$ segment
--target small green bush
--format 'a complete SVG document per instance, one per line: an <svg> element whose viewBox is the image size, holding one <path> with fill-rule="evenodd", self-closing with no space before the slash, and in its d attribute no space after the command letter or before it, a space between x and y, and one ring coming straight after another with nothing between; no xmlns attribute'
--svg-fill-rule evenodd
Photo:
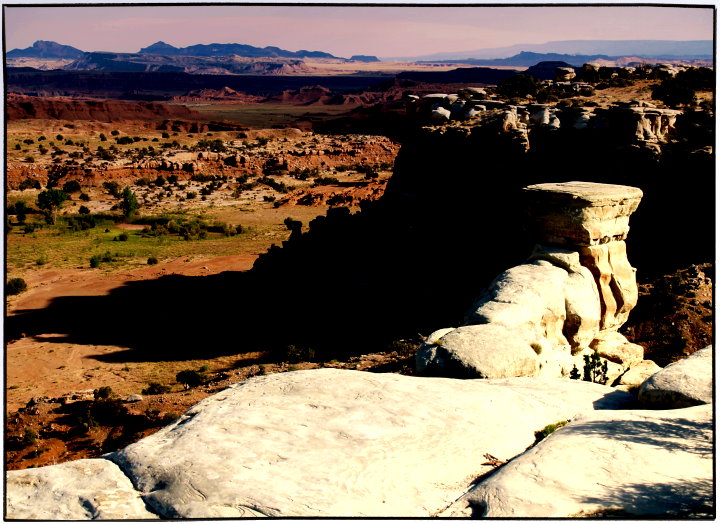
<svg viewBox="0 0 720 524"><path fill-rule="evenodd" d="M149 258L148 256L147 263L149 265L153 265L158 264L158 260L156 256L150 256Z"/></svg>
<svg viewBox="0 0 720 524"><path fill-rule="evenodd" d="M558 429L564 426L568 423L568 420L563 420L553 424L549 424L545 426L542 430L535 432L536 444L542 440L551 434Z"/></svg>
<svg viewBox="0 0 720 524"><path fill-rule="evenodd" d="M103 386L98 388L93 391L95 401L96 400L103 399L107 399L111 397L113 393L111 387L107 386Z"/></svg>
<svg viewBox="0 0 720 524"><path fill-rule="evenodd" d="M204 383L206 379L205 375L199 371L187 369L180 372L176 375L176 379L179 383L183 384L186 389L190 387L198 386Z"/></svg>
<svg viewBox="0 0 720 524"><path fill-rule="evenodd" d="M37 432L31 428L26 428L23 436L22 441L23 445L28 446L34 445L37 443L39 436Z"/></svg>
<svg viewBox="0 0 720 524"><path fill-rule="evenodd" d="M99 267L101 259L100 255L95 255L91 256L89 262L91 268L95 268Z"/></svg>
<svg viewBox="0 0 720 524"><path fill-rule="evenodd" d="M24 279L20 278L11 278L6 284L6 295L16 295L21 293L27 290L27 284Z"/></svg>
<svg viewBox="0 0 720 524"><path fill-rule="evenodd" d="M170 391L170 387L156 382L151 382L148 387L142 390L142 394L147 395L155 395L167 393Z"/></svg>

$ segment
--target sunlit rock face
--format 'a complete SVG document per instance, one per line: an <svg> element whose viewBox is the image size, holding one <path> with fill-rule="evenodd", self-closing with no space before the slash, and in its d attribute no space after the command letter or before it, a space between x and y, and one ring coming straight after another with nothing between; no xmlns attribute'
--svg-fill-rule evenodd
<svg viewBox="0 0 720 524"><path fill-rule="evenodd" d="M627 259L625 242L629 229L629 219L640 203L642 191L634 187L583 182L568 182L553 184L538 184L525 187L528 230L538 243L527 262L501 273L477 300L465 317L465 327L437 332L431 335L418 353L417 362L418 371L431 374L491 378L518 376L569 376L573 368L582 369L583 357L596 351L608 361L608 383L612 382L631 366L643 360L643 348L627 341L618 331L637 302L638 293L634 269Z"/></svg>

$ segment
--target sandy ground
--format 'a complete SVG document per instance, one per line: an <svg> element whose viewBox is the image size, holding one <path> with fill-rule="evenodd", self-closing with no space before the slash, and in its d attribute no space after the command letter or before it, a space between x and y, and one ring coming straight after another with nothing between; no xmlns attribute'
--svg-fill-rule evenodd
<svg viewBox="0 0 720 524"><path fill-rule="evenodd" d="M33 337L25 337L8 343L6 349L6 411L11 412L23 406L33 397L44 396L54 398L74 390L91 389L110 384L120 394L128 394L140 391L146 384L153 371L151 363L133 364L136 372L122 371L128 367L123 363L101 362L94 357L126 350L120 347L64 343L58 343L64 336L59 333L46 333ZM253 255L237 255L211 258L198 256L180 257L163 264L108 273L101 270L77 269L63 269L29 270L25 277L29 287L28 291L16 297L8 297L8 316L20 311L44 309L57 297L78 296L103 296L131 281L156 279L169 274L192 276L203 276L229 271L244 271L250 269L257 257Z"/></svg>

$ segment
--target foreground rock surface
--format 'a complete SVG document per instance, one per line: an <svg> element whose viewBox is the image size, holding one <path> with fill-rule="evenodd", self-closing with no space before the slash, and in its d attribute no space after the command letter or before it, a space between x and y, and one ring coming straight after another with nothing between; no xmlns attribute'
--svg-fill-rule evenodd
<svg viewBox="0 0 720 524"><path fill-rule="evenodd" d="M462 381L444 378L426 378L330 369L321 369L257 377L204 400L181 416L176 423L110 456L127 473L153 510L163 518L204 518L254 516L430 516L438 513L463 494L474 479L492 469L484 455L489 454L503 461L520 454L535 441L534 433L546 425L593 409L615 409L627 405L634 397L601 385L561 379L522 378Z"/></svg>
<svg viewBox="0 0 720 524"><path fill-rule="evenodd" d="M671 409L711 403L713 398L713 366L712 345L696 352L684 359L671 364L659 371L648 379L642 384L638 393L638 399L645 407L659 409Z"/></svg>
<svg viewBox="0 0 720 524"><path fill-rule="evenodd" d="M556 518L590 516L633 517L714 517L713 462L713 432L712 409L709 405L677 410L651 411L646 410L599 412L582 415L500 470L450 507L443 516L471 516L517 518Z"/></svg>
<svg viewBox="0 0 720 524"><path fill-rule="evenodd" d="M106 520L151 519L158 517L147 510L141 496L133 487L131 482L115 464L105 459L85 459L52 466L18 471L7 472L6 497L6 519L54 520Z"/></svg>

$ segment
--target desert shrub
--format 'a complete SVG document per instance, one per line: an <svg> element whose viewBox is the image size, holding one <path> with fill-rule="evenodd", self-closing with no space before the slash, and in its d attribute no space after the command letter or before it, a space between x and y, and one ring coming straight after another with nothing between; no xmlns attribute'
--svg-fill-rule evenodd
<svg viewBox="0 0 720 524"><path fill-rule="evenodd" d="M190 191L186 193L186 199L193 199L197 197L197 193L193 191Z"/></svg>
<svg viewBox="0 0 720 524"><path fill-rule="evenodd" d="M158 264L158 258L155 256L150 256L149 258L148 256L147 263L149 265L154 265Z"/></svg>
<svg viewBox="0 0 720 524"><path fill-rule="evenodd" d="M114 241L127 241L129 240L129 236L127 232L122 232L121 234L113 238Z"/></svg>
<svg viewBox="0 0 720 524"><path fill-rule="evenodd" d="M563 420L553 424L549 424L545 426L542 430L535 432L535 443L539 442L551 434L558 429L564 426L568 423L568 420Z"/></svg>
<svg viewBox="0 0 720 524"><path fill-rule="evenodd" d="M120 145L126 145L131 144L133 143L133 139L131 137L127 136L123 136L121 137L116 137L115 139L117 144Z"/></svg>
<svg viewBox="0 0 720 524"><path fill-rule="evenodd" d="M91 256L89 260L89 264L91 268L98 268L102 260L102 256L97 254Z"/></svg>
<svg viewBox="0 0 720 524"><path fill-rule="evenodd" d="M180 372L176 375L177 382L183 384L186 390L191 387L195 387L203 384L206 380L206 376L200 371L187 369Z"/></svg>
<svg viewBox="0 0 720 524"><path fill-rule="evenodd" d="M120 185L116 182L112 181L108 182L103 182L103 187L112 197L119 198L121 195L121 190Z"/></svg>
<svg viewBox="0 0 720 524"><path fill-rule="evenodd" d="M312 347L291 344L287 346L281 356L282 360L293 364L305 361L311 361L315 359L316 355L316 351Z"/></svg>
<svg viewBox="0 0 720 524"><path fill-rule="evenodd" d="M386 349L391 352L395 352L401 357L407 358L415 355L416 351L420 344L420 340L405 339L401 339L390 342L387 346Z"/></svg>
<svg viewBox="0 0 720 524"><path fill-rule="evenodd" d="M265 176L258 179L258 183L266 185L271 188L281 193L286 193L292 189L282 182L279 182L269 177Z"/></svg>
<svg viewBox="0 0 720 524"><path fill-rule="evenodd" d="M49 260L47 256L48 255L42 254L35 260L36 265L40 266L43 265L47 264L49 261Z"/></svg>
<svg viewBox="0 0 720 524"><path fill-rule="evenodd" d="M81 201L88 202L90 201L90 198L88 194L83 192L83 193L80 194L79 198Z"/></svg>
<svg viewBox="0 0 720 524"><path fill-rule="evenodd" d="M16 295L21 293L27 290L27 284L25 280L19 277L17 278L13 278L7 281L6 286L6 295Z"/></svg>
<svg viewBox="0 0 720 524"><path fill-rule="evenodd" d="M25 161L29 163L34 163L35 161L34 157L30 155L25 157Z"/></svg>
<svg viewBox="0 0 720 524"><path fill-rule="evenodd" d="M18 200L13 206L9 206L7 210L8 214L15 214L17 219L20 224L24 224L28 213L29 209L27 205L24 200Z"/></svg>
<svg viewBox="0 0 720 524"><path fill-rule="evenodd" d="M68 193L72 193L81 192L81 187L79 182L75 180L73 180L66 182L63 186L62 190Z"/></svg>
<svg viewBox="0 0 720 524"><path fill-rule="evenodd" d="M316 179L315 177L313 184L314 186L331 185L338 184L339 180L335 177L317 177Z"/></svg>
<svg viewBox="0 0 720 524"><path fill-rule="evenodd" d="M23 446L31 446L36 444L39 438L39 436L37 432L31 428L26 428L23 435L22 442Z"/></svg>
<svg viewBox="0 0 720 524"><path fill-rule="evenodd" d="M194 149L203 150L209 150L213 152L226 152L227 148L221 139L207 140L209 139L200 139L194 148Z"/></svg>
<svg viewBox="0 0 720 524"><path fill-rule="evenodd" d="M161 186L165 185L166 181L165 178L160 175L159 175L154 182L156 186Z"/></svg>
<svg viewBox="0 0 720 524"><path fill-rule="evenodd" d="M142 390L142 394L147 395L155 395L167 393L170 391L170 387L156 382L150 382L148 387Z"/></svg>
<svg viewBox="0 0 720 524"><path fill-rule="evenodd" d="M169 175L167 178L167 182L170 184L177 184L178 180L178 176L176 175Z"/></svg>
<svg viewBox="0 0 720 524"><path fill-rule="evenodd" d="M66 222L70 230L75 231L91 229L96 226L96 218L89 213L89 209L85 206L81 206L79 210L80 216L72 218L67 219ZM88 213L84 213L85 210Z"/></svg>
<svg viewBox="0 0 720 524"><path fill-rule="evenodd" d="M94 399L96 400L103 399L107 399L111 397L113 392L111 387L107 386L103 386L98 388L93 391Z"/></svg>
<svg viewBox="0 0 720 524"><path fill-rule="evenodd" d="M180 415L174 412L167 412L161 417L160 422L164 424L168 424L178 419Z"/></svg>
<svg viewBox="0 0 720 524"><path fill-rule="evenodd" d="M40 189L41 185L39 181L29 178L25 178L19 185L19 190L36 189Z"/></svg>

